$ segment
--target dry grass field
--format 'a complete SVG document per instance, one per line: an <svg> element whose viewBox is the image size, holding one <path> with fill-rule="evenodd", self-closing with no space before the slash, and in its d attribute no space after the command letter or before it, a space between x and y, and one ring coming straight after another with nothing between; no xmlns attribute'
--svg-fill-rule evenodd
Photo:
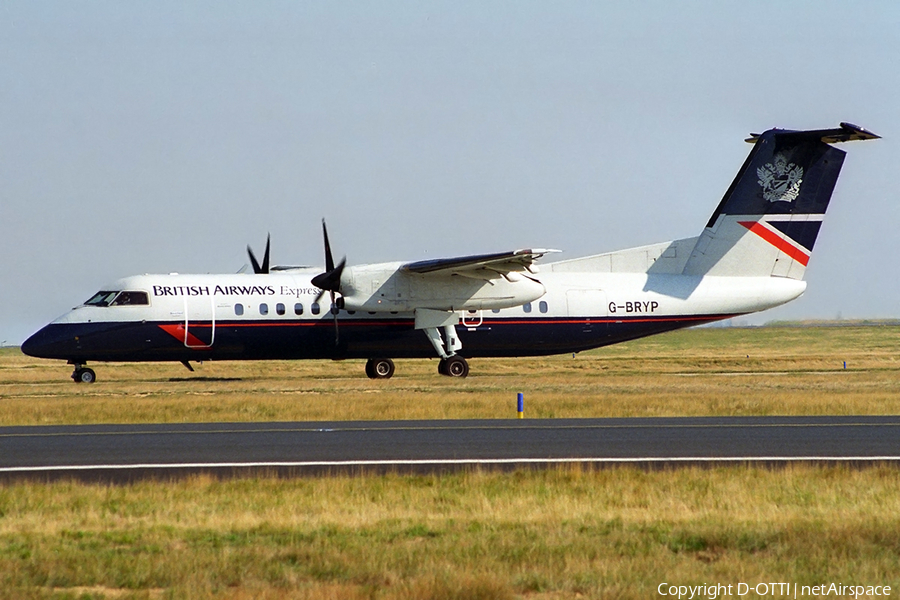
<svg viewBox="0 0 900 600"><path fill-rule="evenodd" d="M15 349L0 350L0 425L163 422L495 418L515 417L517 392L525 393L527 418L720 415L900 414L900 327L868 327L761 328L751 329L706 328L675 332L575 355L528 359L472 359L470 377L455 381L436 374L436 360L397 361L397 374L389 381L371 381L364 376L363 361L287 361L203 363L192 374L178 363L94 364L99 381L91 385L74 384L69 377L72 368L61 361L42 361L25 356Z"/></svg>
<svg viewBox="0 0 900 600"><path fill-rule="evenodd" d="M507 473L472 471L440 476L399 475L293 479L262 478L219 481L207 478L113 486L67 482L0 484L0 598L183 598L481 599L658 598L657 586L781 582L801 584L892 585L892 597L900 592L900 473L889 465L856 470L839 467L796 466L770 470L736 466L727 468L658 470L565 468ZM65 364L32 360L11 349L0 350L0 424L304 420L515 417L515 392L525 392L527 417L813 414L900 414L900 327L831 328L702 329L679 332L578 355L531 360L473 360L470 378L458 382L436 375L434 361L398 361L398 374L390 381L366 380L360 362L206 363L190 374L178 364L96 365L100 381L93 385L74 385Z"/></svg>
<svg viewBox="0 0 900 600"><path fill-rule="evenodd" d="M473 599L652 598L659 583L686 585L774 582L891 585L895 595L900 588L900 479L894 467L853 470L807 466L772 470L739 467L656 471L622 468L596 471L573 469L507 473L471 472L440 476L372 476L296 479L190 480L110 486L63 483L0 486L0 598L262 598L401 599Z"/></svg>

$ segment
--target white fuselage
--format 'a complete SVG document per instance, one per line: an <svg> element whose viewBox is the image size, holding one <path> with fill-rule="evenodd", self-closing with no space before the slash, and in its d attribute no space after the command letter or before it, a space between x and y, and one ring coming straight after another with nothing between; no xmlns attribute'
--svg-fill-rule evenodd
<svg viewBox="0 0 900 600"><path fill-rule="evenodd" d="M760 311L777 306L799 297L807 287L805 281L768 277L694 277L679 275L651 275L644 273L563 273L543 272L540 279L546 292L512 307L491 309L490 300L471 310L493 318L607 317L624 318L640 315L658 317L723 317ZM79 306L57 319L53 323L128 322L140 321L177 322L197 320L282 322L292 320L332 319L327 295L323 298L309 280L317 271L309 273L279 273L264 275L140 275L117 280L104 289L148 292L150 305L100 307ZM338 313L338 319L374 319L411 315L416 298L408 298L402 292L380 304L377 298L359 305L349 305ZM531 306L537 299L546 306ZM461 310L460 319L470 311Z"/></svg>
<svg viewBox="0 0 900 600"><path fill-rule="evenodd" d="M77 307L53 322L47 329L68 327L52 357L74 360L172 360L286 358L350 358L386 355L397 357L429 357L434 353L422 331L416 331L416 301L432 302L428 294L403 294L390 299L372 295L362 309L332 309L329 297L309 282L318 269L300 269L261 275L139 275L118 280L107 287L113 291L146 292L147 304ZM556 271L548 264L540 274L541 295L505 308L470 308L454 311L453 320L467 356L522 356L578 351L664 331L771 308L798 297L806 289L803 281L773 277L701 277L667 274ZM336 326L341 332L337 343L333 331ZM533 294L532 283L524 288Z"/></svg>

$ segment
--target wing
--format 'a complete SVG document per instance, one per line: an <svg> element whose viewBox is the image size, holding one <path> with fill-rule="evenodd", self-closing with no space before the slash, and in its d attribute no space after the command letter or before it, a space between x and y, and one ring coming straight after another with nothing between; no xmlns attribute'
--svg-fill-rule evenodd
<svg viewBox="0 0 900 600"><path fill-rule="evenodd" d="M401 265L401 271L420 274L429 274L442 276L455 275L479 279L494 279L505 276L512 272L518 272L527 271L533 273L532 264L545 254L560 251L551 249L524 249L509 252L420 261Z"/></svg>

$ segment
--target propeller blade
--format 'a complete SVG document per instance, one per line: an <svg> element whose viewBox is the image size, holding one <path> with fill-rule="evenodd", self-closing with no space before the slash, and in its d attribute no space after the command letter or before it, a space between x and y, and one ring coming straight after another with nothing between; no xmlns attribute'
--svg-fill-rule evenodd
<svg viewBox="0 0 900 600"><path fill-rule="evenodd" d="M270 250L270 234L267 234L267 241L265 249L264 254L263 262L261 268L264 274L269 274Z"/></svg>
<svg viewBox="0 0 900 600"><path fill-rule="evenodd" d="M345 256L336 267L332 265L332 268L312 278L311 283L315 286L323 290L327 290L333 292L340 292L341 276L342 272L346 264L346 258Z"/></svg>
<svg viewBox="0 0 900 600"><path fill-rule="evenodd" d="M333 316L335 331L335 346L339 346L339 335L338 314L339 310L335 304L335 293L330 291L331 301L331 311Z"/></svg>
<svg viewBox="0 0 900 600"><path fill-rule="evenodd" d="M329 241L325 219L323 219L322 222L324 243L325 249L326 268L326 272L333 271L335 267Z"/></svg>
<svg viewBox="0 0 900 600"><path fill-rule="evenodd" d="M252 266L254 274L261 274L261 267L258 262L250 246L248 244L247 249Z"/></svg>
<svg viewBox="0 0 900 600"><path fill-rule="evenodd" d="M262 264L259 263L249 245L247 247L248 254L255 274L269 274L270 235L267 235L267 241Z"/></svg>
<svg viewBox="0 0 900 600"><path fill-rule="evenodd" d="M346 264L346 257L343 257L339 264L335 266L327 231L327 227L324 218L322 222L325 256L325 271L311 279L311 284L321 289L314 302L318 303L326 291L329 291L331 301L329 309L333 316L335 331L335 345L339 346L339 329L338 316L339 310L336 305L336 297L335 292L340 293L341 281L341 276Z"/></svg>
<svg viewBox="0 0 900 600"><path fill-rule="evenodd" d="M333 316L335 331L335 346L339 345L339 333L338 316L339 310L336 306L336 301L335 292L327 290L323 288L319 292L314 301L315 304L319 304L326 291L329 292L331 303L329 309Z"/></svg>

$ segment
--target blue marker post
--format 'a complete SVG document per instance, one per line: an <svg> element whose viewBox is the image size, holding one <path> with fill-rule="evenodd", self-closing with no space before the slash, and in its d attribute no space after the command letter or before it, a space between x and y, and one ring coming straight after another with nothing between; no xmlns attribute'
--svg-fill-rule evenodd
<svg viewBox="0 0 900 600"><path fill-rule="evenodd" d="M517 403L518 419L524 419L524 394L520 392L517 395Z"/></svg>

